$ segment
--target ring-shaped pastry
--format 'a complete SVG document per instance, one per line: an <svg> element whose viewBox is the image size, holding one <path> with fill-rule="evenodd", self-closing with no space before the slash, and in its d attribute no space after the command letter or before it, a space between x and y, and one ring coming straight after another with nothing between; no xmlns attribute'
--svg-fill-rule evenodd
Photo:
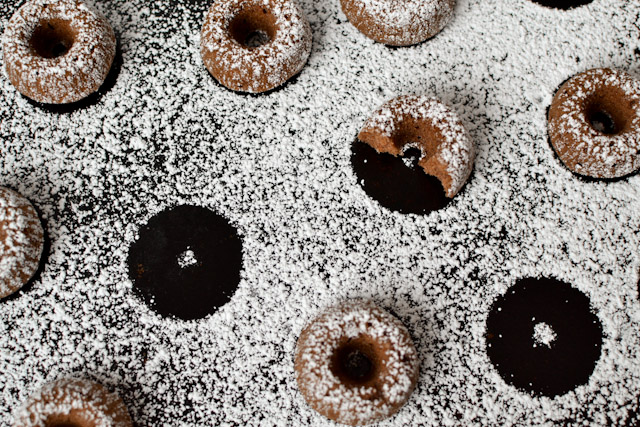
<svg viewBox="0 0 640 427"><path fill-rule="evenodd" d="M64 104L79 101L99 89L109 72L116 52L116 40L114 32L105 17L79 0L30 0L17 10L10 20L5 30L3 42L4 65L10 81L20 93L38 102L49 104Z"/></svg>
<svg viewBox="0 0 640 427"><path fill-rule="evenodd" d="M548 129L550 141L559 158L569 169L577 174L594 178L619 178L630 174L640 169L640 81L621 71L606 68L589 70L571 78L561 86L554 96L548 115Z"/></svg>
<svg viewBox="0 0 640 427"><path fill-rule="evenodd" d="M417 382L419 367L418 355L408 331L398 319L369 301L355 300L330 308L309 324L302 332L298 341L295 356L295 367L297 383L304 398L311 407L326 417L343 424L356 425L369 424L391 416L406 403Z"/></svg>
<svg viewBox="0 0 640 427"><path fill-rule="evenodd" d="M311 51L312 37L309 24L295 0L221 0L214 3L209 10L201 34L201 55L205 66L215 79L228 88L235 91L255 93L264 92L276 88L298 73L305 65Z"/></svg>

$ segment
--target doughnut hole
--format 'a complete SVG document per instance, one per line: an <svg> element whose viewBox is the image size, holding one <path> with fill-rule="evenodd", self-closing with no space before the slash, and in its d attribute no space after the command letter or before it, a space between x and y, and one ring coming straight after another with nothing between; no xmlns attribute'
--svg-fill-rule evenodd
<svg viewBox="0 0 640 427"><path fill-rule="evenodd" d="M586 119L591 128L600 133L606 135L616 135L625 132L628 128L633 115L633 109L625 99L624 93L618 89L612 88L602 88L587 99L584 110Z"/></svg>
<svg viewBox="0 0 640 427"><path fill-rule="evenodd" d="M346 340L338 345L331 357L330 368L332 372L342 383L348 387L354 387L367 386L375 383L379 373L381 361L379 356L379 352L371 338L366 336L359 336L359 337Z"/></svg>
<svg viewBox="0 0 640 427"><path fill-rule="evenodd" d="M51 59L63 56L71 49L75 39L75 35L70 25L69 21L58 19L44 21L39 24L34 31L30 40L30 44L35 54L43 58Z"/></svg>
<svg viewBox="0 0 640 427"><path fill-rule="evenodd" d="M242 10L232 20L229 27L229 32L232 38L243 47L251 49L260 47L269 43L275 38L277 32L276 19L272 13L263 7L257 6L253 6Z"/></svg>

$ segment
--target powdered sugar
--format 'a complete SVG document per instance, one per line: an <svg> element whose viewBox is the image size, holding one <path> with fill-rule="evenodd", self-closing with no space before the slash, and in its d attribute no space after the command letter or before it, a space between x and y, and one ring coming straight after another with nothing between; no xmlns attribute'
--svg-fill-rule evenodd
<svg viewBox="0 0 640 427"><path fill-rule="evenodd" d="M40 110L22 99L5 77L0 78L0 183L16 189L41 209L52 243L42 275L26 293L0 304L0 424L10 424L13 411L46 382L75 371L96 379L121 394L138 425L331 425L308 407L297 388L292 361L297 338L305 325L324 309L350 297L367 297L396 314L412 335L420 358L420 379L408 403L384 425L466 426L564 424L625 425L637 409L640 390L640 304L637 297L640 262L640 176L612 183L586 183L574 177L555 157L547 142L546 108L563 80L590 67L611 66L637 73L638 3L624 0L595 0L589 6L565 12L544 8L526 0L459 0L452 22L435 39L415 47L391 50L362 36L345 18L336 2L300 2L314 32L313 52L296 81L265 97L244 97L217 86L203 67L199 51L199 34L208 4L189 7L174 3L108 0L97 5L120 34L124 63L114 87L93 107L60 116ZM479 148L471 180L446 208L422 217L387 211L365 195L350 167L351 143L373 110L395 96L412 93L440 98L456 112ZM552 275L572 284L589 296L604 329L602 355L588 384L557 398L534 398L505 384L485 354L485 321L495 298L524 276ZM126 252L137 231L155 213L181 202L206 206L229 218L243 237L243 276L232 301L204 320L188 322L161 318L136 298L126 272ZM0 6L3 27L16 6L4 2Z"/></svg>

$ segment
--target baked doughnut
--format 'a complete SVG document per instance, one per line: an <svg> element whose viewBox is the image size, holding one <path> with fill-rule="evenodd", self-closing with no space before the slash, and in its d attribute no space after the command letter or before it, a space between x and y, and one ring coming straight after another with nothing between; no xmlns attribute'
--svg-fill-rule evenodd
<svg viewBox="0 0 640 427"><path fill-rule="evenodd" d="M455 0L341 0L342 9L348 20L361 32L368 37L378 42L394 46L406 46L416 44L424 41L441 31L451 19L455 5Z"/></svg>
<svg viewBox="0 0 640 427"><path fill-rule="evenodd" d="M308 59L311 49L312 36L309 24L295 0L222 0L214 3L208 11L201 35L201 55L205 66L220 83L231 90L255 93L267 91L281 85L301 70Z"/></svg>
<svg viewBox="0 0 640 427"><path fill-rule="evenodd" d="M298 341L295 356L296 379L301 393L309 405L319 413L337 422L352 425L362 425L372 423L391 416L401 408L411 395L417 381L419 368L418 355L408 331L399 320L369 301L355 300L330 308L309 324L302 332Z"/></svg>
<svg viewBox="0 0 640 427"><path fill-rule="evenodd" d="M44 244L44 234L41 222L35 210L29 201L16 192L4 187L0 187L0 298L4 298L18 290L29 281L38 268Z"/></svg>
<svg viewBox="0 0 640 427"><path fill-rule="evenodd" d="M112 28L103 16L79 0L29 0L13 15L6 27L3 41L4 63L8 78L20 93L38 102L52 104L64 104L77 101L98 90L109 72L116 52L116 39Z"/></svg>
<svg viewBox="0 0 640 427"><path fill-rule="evenodd" d="M88 380L73 378L65 378L53 382L46 385L34 395L30 397L14 416L14 427L60 427L64 426L81 427L132 427L132 421L126 407L118 395L110 392L100 384Z"/></svg>
<svg viewBox="0 0 640 427"><path fill-rule="evenodd" d="M561 160L570 170L580 175L596 178L618 178L637 171L640 167L640 82L622 71L606 68L589 70L573 77L563 84L554 96L548 115L548 131L551 144Z"/></svg>
<svg viewBox="0 0 640 427"><path fill-rule="evenodd" d="M459 192L471 174L475 157L475 147L466 130L456 115L452 110L436 99L420 96L400 96L389 101L371 115L357 137L381 153L388 153L395 156L402 155L406 148L415 147L421 149L422 155L418 163L426 173L435 177L441 182L447 197L452 198Z"/></svg>

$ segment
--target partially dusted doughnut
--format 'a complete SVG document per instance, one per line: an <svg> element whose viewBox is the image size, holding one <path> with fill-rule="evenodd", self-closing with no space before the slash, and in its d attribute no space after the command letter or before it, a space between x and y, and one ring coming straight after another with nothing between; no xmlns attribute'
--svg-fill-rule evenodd
<svg viewBox="0 0 640 427"><path fill-rule="evenodd" d="M422 42L433 36L442 30L451 19L455 5L455 0L341 0L342 9L347 18L357 29L368 37L378 42L394 46L408 46Z"/></svg>
<svg viewBox="0 0 640 427"><path fill-rule="evenodd" d="M605 68L592 69L574 76L562 85L555 95L548 113L548 131L551 144L561 160L570 170L580 175L596 178L619 178L637 171L640 167L640 81L621 71Z"/></svg>
<svg viewBox="0 0 640 427"><path fill-rule="evenodd" d="M3 41L4 65L9 79L20 93L38 102L49 104L66 104L81 100L99 89L109 72L115 55L116 47L116 40L114 32L106 18L80 0L29 0L19 8L9 21L5 30Z"/></svg>
<svg viewBox="0 0 640 427"><path fill-rule="evenodd" d="M74 378L64 378L48 384L28 399L23 406L18 409L14 416L14 427L60 427L64 426L81 427L132 427L132 421L126 407L118 395L110 392L103 386L90 380Z"/></svg>
<svg viewBox="0 0 640 427"><path fill-rule="evenodd" d="M13 190L0 186L0 298L3 298L17 291L30 280L38 268L44 244L44 234L41 222L34 208L28 200Z"/></svg>
<svg viewBox="0 0 640 427"><path fill-rule="evenodd" d="M437 99L421 96L400 96L389 101L371 115L357 137L381 153L388 153L395 156L402 155L407 147L419 148L422 155L418 163L426 173L435 177L441 182L447 197L452 198L458 193L470 176L475 158L475 146L458 117L452 110Z"/></svg>
<svg viewBox="0 0 640 427"><path fill-rule="evenodd" d="M201 55L206 68L223 85L231 90L254 93L265 92L281 85L301 70L308 59L311 50L312 36L309 24L295 0L222 0L214 3L208 11L201 35Z"/></svg>
<svg viewBox="0 0 640 427"><path fill-rule="evenodd" d="M295 356L296 379L301 393L309 405L319 413L337 422L352 425L365 425L390 417L406 403L416 384L419 370L418 355L408 331L398 319L369 301L357 300L346 302L325 311L302 331L298 341Z"/></svg>

